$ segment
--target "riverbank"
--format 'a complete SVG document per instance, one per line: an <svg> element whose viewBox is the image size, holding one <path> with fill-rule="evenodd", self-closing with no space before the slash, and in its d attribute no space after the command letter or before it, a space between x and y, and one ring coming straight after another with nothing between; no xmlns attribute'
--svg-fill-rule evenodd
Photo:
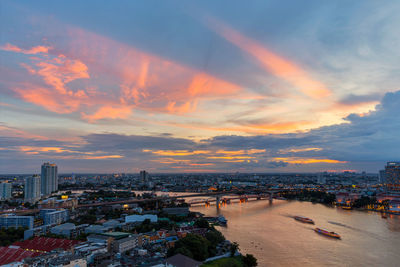
<svg viewBox="0 0 400 267"><path fill-rule="evenodd" d="M346 266L350 262L355 266L396 266L400 259L397 249L400 245L400 216L391 216L387 219L383 219L375 213L363 212L356 210L348 211L330 206L297 201L274 200L272 204L267 201L258 201L242 203L234 203L218 208L214 206L208 207L191 207L192 211L200 212L208 216L216 216L223 215L228 221L227 227L216 227L228 240L239 242L241 254L252 253L256 258L260 266L323 266L327 265L338 266ZM342 240L331 239L314 233L313 226L301 223L292 219L296 215L302 215L313 219L318 227L338 233L342 236Z"/></svg>

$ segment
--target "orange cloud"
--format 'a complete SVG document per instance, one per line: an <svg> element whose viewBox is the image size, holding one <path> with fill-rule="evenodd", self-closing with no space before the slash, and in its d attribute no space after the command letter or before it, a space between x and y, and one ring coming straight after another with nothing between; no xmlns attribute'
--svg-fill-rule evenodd
<svg viewBox="0 0 400 267"><path fill-rule="evenodd" d="M331 94L330 90L322 83L311 78L309 74L296 64L272 52L256 41L243 35L237 31L224 24L210 17L208 25L224 38L255 58L265 69L267 71L282 79L287 81L299 89L303 93L308 96L317 99L326 97Z"/></svg>
<svg viewBox="0 0 400 267"><path fill-rule="evenodd" d="M257 154L266 152L266 149L251 149L249 150L239 150L235 151L219 150L216 151L217 154L237 155L248 154Z"/></svg>
<svg viewBox="0 0 400 267"><path fill-rule="evenodd" d="M248 123L244 125L227 127L222 126L220 127L204 125L188 124L173 122L166 123L164 124L176 126L184 128L197 129L212 131L233 132L238 132L252 134L273 134L286 133L296 131L302 131L310 129L314 124L314 122L308 121L295 121L291 122L284 122L264 124Z"/></svg>
<svg viewBox="0 0 400 267"><path fill-rule="evenodd" d="M207 159L224 159L231 160L240 159L238 160L247 159L253 159L256 157L248 156L210 156L212 157L207 157Z"/></svg>
<svg viewBox="0 0 400 267"><path fill-rule="evenodd" d="M3 46L0 47L1 50L8 51L16 52L26 54L33 54L44 53L48 53L50 48L52 47L44 46L36 46L29 49L23 49L11 44L8 43Z"/></svg>
<svg viewBox="0 0 400 267"><path fill-rule="evenodd" d="M121 97L121 103L152 112L171 113L182 114L195 111L200 99L233 96L242 89L240 86L174 61L160 57L116 41L109 38L76 28L70 28L68 32L71 38L67 52L87 62L94 73L100 73L109 74L120 79Z"/></svg>
<svg viewBox="0 0 400 267"><path fill-rule="evenodd" d="M66 84L77 79L86 78L90 78L90 77L87 71L88 69L86 65L82 62L78 60L70 60L63 58L57 58L56 57L57 61L50 62L42 61L35 65L39 68L36 72L36 74L42 76L44 80L47 84L51 86L62 94L73 94L73 92L67 90L65 87ZM82 95L85 92L80 91Z"/></svg>
<svg viewBox="0 0 400 267"><path fill-rule="evenodd" d="M129 117L129 116L132 112L132 111L131 107L125 106L116 107L108 106L104 106L100 108L94 113L95 114L89 115L82 113L82 117L88 121L90 122L94 122L100 119L109 118L107 119L125 118Z"/></svg>
<svg viewBox="0 0 400 267"><path fill-rule="evenodd" d="M187 156L192 155L207 154L211 152L207 150L196 150L192 151L184 150L157 150L155 151L147 149L143 149L142 151L144 152L148 152L159 155L166 156Z"/></svg>
<svg viewBox="0 0 400 267"><path fill-rule="evenodd" d="M100 155L98 154L102 152L82 152L73 150L68 148L56 147L48 147L28 146L21 146L16 149L28 155L39 155L42 153L54 153L53 158L64 159L115 159L122 158L125 156L119 155ZM56 155L61 153L66 154L68 154L66 155ZM74 154L72 155L68 155L69 154L67 153Z"/></svg>
<svg viewBox="0 0 400 267"><path fill-rule="evenodd" d="M300 152L317 151L321 151L324 149L315 147L308 147L310 148L306 148L290 149L284 149L280 150L280 153L296 153Z"/></svg>
<svg viewBox="0 0 400 267"><path fill-rule="evenodd" d="M273 159L276 161L281 161L286 162L292 164L305 164L324 163L334 164L343 163L347 163L346 161L342 161L330 159L325 159L307 158L289 157L278 157Z"/></svg>
<svg viewBox="0 0 400 267"><path fill-rule="evenodd" d="M85 94L79 92L68 94L59 94L53 90L48 88L38 87L30 84L23 88L16 88L15 91L19 94L22 99L26 101L43 107L53 112L60 113L69 113L77 110L81 104L83 98L86 98Z"/></svg>

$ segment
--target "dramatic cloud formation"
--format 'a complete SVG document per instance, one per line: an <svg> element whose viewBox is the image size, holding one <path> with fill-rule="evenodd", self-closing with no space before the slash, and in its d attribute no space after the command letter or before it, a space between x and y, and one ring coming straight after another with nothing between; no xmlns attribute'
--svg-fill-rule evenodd
<svg viewBox="0 0 400 267"><path fill-rule="evenodd" d="M82 141L76 144L52 140L42 140L36 137L2 137L2 143L6 144L0 152L2 159L2 164L16 165L28 159L39 163L44 160L54 159L62 166L67 163L76 165L77 170L85 170L85 164L91 164L91 160L98 160L103 165L114 170L135 171L144 167L155 172L176 171L220 171L232 170L247 171L297 171L307 166L312 170L319 170L323 168L331 170L341 170L366 162L371 165L372 169L380 167L386 161L394 159L398 156L400 137L400 120L398 115L400 104L400 91L386 94L377 110L364 116L352 115L346 118L349 122L333 126L319 128L306 133L247 136L219 136L198 141L167 136L152 136L109 134L93 134L82 136ZM102 170L101 165L95 165ZM125 166L132 163L131 167Z"/></svg>
<svg viewBox="0 0 400 267"><path fill-rule="evenodd" d="M280 1L220 2L206 0L181 3L159 2L157 8L150 2L97 3L93 1L67 2L38 1L20 3L5 0L2 4L0 54L0 131L1 135L0 158L0 172L33 172L44 161L57 161L61 171L135 171L145 169L156 172L225 171L244 171L248 172L277 171L361 170L376 171L388 160L399 160L399 127L400 41L398 34L400 4L395 1L383 5L371 0L351 3L317 1L293 2L289 7Z"/></svg>

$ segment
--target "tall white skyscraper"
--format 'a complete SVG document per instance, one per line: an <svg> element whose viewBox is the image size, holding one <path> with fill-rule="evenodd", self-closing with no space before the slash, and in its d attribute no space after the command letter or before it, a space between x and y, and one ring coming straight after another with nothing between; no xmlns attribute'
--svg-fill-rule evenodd
<svg viewBox="0 0 400 267"><path fill-rule="evenodd" d="M11 197L11 190L12 186L11 183L6 182L2 182L1 184L0 182L0 199L4 200L12 198Z"/></svg>
<svg viewBox="0 0 400 267"><path fill-rule="evenodd" d="M40 177L38 176L34 176L30 177L27 177L25 180L24 195L25 193L25 202L35 203L36 201L40 199L40 189L41 191L40 184Z"/></svg>
<svg viewBox="0 0 400 267"><path fill-rule="evenodd" d="M54 192L58 190L58 179L57 166L56 164L44 163L41 167L41 194L44 196L50 195L53 191Z"/></svg>

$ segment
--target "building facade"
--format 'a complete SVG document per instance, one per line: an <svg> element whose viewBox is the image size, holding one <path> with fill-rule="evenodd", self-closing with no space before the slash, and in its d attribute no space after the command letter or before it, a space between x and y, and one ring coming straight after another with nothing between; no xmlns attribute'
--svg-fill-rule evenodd
<svg viewBox="0 0 400 267"><path fill-rule="evenodd" d="M48 163L44 163L41 167L41 193L43 196L47 196L54 192L58 190L58 176L57 165Z"/></svg>
<svg viewBox="0 0 400 267"><path fill-rule="evenodd" d="M69 217L68 214L68 210L64 209L59 210L53 209L42 209L39 214L39 216L43 219L44 225L57 225L63 223L67 221Z"/></svg>
<svg viewBox="0 0 400 267"><path fill-rule="evenodd" d="M387 164L385 167L385 180L388 190L395 191L400 191L400 162L387 162Z"/></svg>
<svg viewBox="0 0 400 267"><path fill-rule="evenodd" d="M31 177L27 177L25 180L24 192L24 196L25 202L27 202L34 203L40 199L40 177L38 176L33 176Z"/></svg>
<svg viewBox="0 0 400 267"><path fill-rule="evenodd" d="M4 182L0 183L0 200L6 200L11 198L11 196L12 184L7 182Z"/></svg>
<svg viewBox="0 0 400 267"><path fill-rule="evenodd" d="M34 224L34 217L32 216L19 216L6 214L0 216L0 228L6 228L6 229L14 227L14 228L23 227L27 227L28 229L32 229Z"/></svg>

